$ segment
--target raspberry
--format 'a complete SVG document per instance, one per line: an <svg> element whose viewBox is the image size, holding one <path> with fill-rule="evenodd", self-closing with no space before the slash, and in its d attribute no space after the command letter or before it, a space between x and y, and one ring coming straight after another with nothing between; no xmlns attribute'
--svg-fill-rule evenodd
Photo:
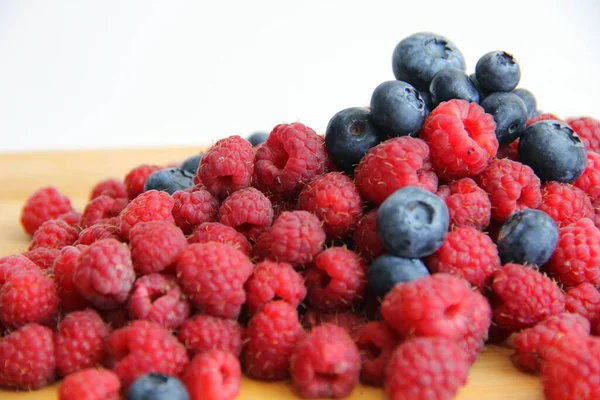
<svg viewBox="0 0 600 400"><path fill-rule="evenodd" d="M199 243L216 242L232 245L233 246L248 256L252 255L252 246L243 234L230 227L217 222L205 222L196 228L193 233L188 239L189 244Z"/></svg>
<svg viewBox="0 0 600 400"><path fill-rule="evenodd" d="M108 196L114 199L121 198L128 199L127 189L125 185L122 181L112 178L111 178L100 181L92 188L89 198L90 201L99 196L104 195Z"/></svg>
<svg viewBox="0 0 600 400"><path fill-rule="evenodd" d="M385 390L390 400L401 400L405 399L418 400L434 399L439 400L451 400L456 396L460 388L466 384L470 365L463 352L455 342L441 338L416 338L403 343L393 352L386 370Z"/></svg>
<svg viewBox="0 0 600 400"><path fill-rule="evenodd" d="M568 118L567 122L577 134L583 143L586 149L591 151L600 152L600 121L589 117L583 117L579 118Z"/></svg>
<svg viewBox="0 0 600 400"><path fill-rule="evenodd" d="M415 281L397 284L385 297L381 305L381 312L386 322L403 337L412 336L425 336L458 339L464 337L468 331L474 311L474 295L467 281L445 273L441 273L421 278Z"/></svg>
<svg viewBox="0 0 600 400"><path fill-rule="evenodd" d="M159 323L169 329L176 329L183 323L190 314L190 305L183 295L182 291L174 277L165 276L160 274L150 274L138 278L134 285L132 293L129 301L129 309L132 319L138 319L147 320Z"/></svg>
<svg viewBox="0 0 600 400"><path fill-rule="evenodd" d="M85 207L78 225L82 228L86 228L98 223L102 222L106 219L116 216L124 209L127 204L125 200L121 199L114 199L105 195L101 195L91 200Z"/></svg>
<svg viewBox="0 0 600 400"><path fill-rule="evenodd" d="M37 389L52 381L55 375L55 360L53 334L52 329L33 323L24 326L12 332L0 340L0 384L4 386L21 389Z"/></svg>
<svg viewBox="0 0 600 400"><path fill-rule="evenodd" d="M218 198L223 199L237 190L251 186L250 185L254 169L254 152L250 143L239 136L235 135L217 141L204 155L200 161L197 173L197 177L200 181L212 195Z"/></svg>
<svg viewBox="0 0 600 400"><path fill-rule="evenodd" d="M583 337L588 336L590 332L590 325L588 320L578 314L564 313L560 313L540 322L533 327L524 330L517 334L514 340L515 353L510 357L514 364L521 367L530 372L536 372L541 370L541 365L545 358L545 354L549 347L553 346L557 341L564 340L566 336L576 335Z"/></svg>
<svg viewBox="0 0 600 400"><path fill-rule="evenodd" d="M234 228L238 231L246 234L254 230L270 226L273 219L273 211L271 201L261 192L254 188L244 188L233 193L224 200L219 210L218 217L219 222L223 224Z"/></svg>
<svg viewBox="0 0 600 400"><path fill-rule="evenodd" d="M137 320L132 322L129 326L116 330L109 336L105 347L111 361L114 365L113 370L119 377L124 388L127 389L137 378L150 372L161 373L176 376L180 375L188 362L187 354L183 345L165 328L154 322Z"/></svg>
<svg viewBox="0 0 600 400"><path fill-rule="evenodd" d="M362 198L355 185L349 177L339 172L330 172L314 179L307 185L303 189L298 198L298 209L307 211L316 215L323 223L323 228L328 236L335 238L343 238L356 228L357 223L362 211Z"/></svg>
<svg viewBox="0 0 600 400"><path fill-rule="evenodd" d="M334 311L348 309L354 307L363 299L367 284L366 267L359 256L355 253L343 247L331 247L318 254L306 270L307 299L309 304L318 309Z"/></svg>
<svg viewBox="0 0 600 400"><path fill-rule="evenodd" d="M177 191L173 194L174 204L172 214L176 225L182 229L185 234L189 234L193 232L196 227L205 222L211 222L215 221L219 208L219 201L206 190L203 188L196 188Z"/></svg>
<svg viewBox="0 0 600 400"><path fill-rule="evenodd" d="M239 315L241 308L246 299L244 284L251 275L253 270L253 264L245 254L231 245L214 242L191 244L180 256L176 266L177 275L183 286L183 290L195 307L210 315L231 318L235 318Z"/></svg>
<svg viewBox="0 0 600 400"><path fill-rule="evenodd" d="M384 254L386 251L378 236L376 229L377 212L377 208L364 214L358 222L357 227L353 235L353 239L356 250L363 258L365 262L369 263L379 256Z"/></svg>
<svg viewBox="0 0 600 400"><path fill-rule="evenodd" d="M447 102L443 102L435 108L425 120L419 136L429 145L433 166L439 177L447 181L459 178L477 175L484 170L490 159L496 155L498 148L498 143L495 132L495 123L492 115L486 113L478 104L456 99Z"/></svg>
<svg viewBox="0 0 600 400"><path fill-rule="evenodd" d="M43 247L48 248L55 248L59 249L66 246L71 245L78 239L78 230L70 226L64 221L56 219L52 219L45 222L34 232L31 243L29 248L30 250Z"/></svg>
<svg viewBox="0 0 600 400"><path fill-rule="evenodd" d="M112 371L104 369L89 368L67 376L62 383L58 390L58 400L116 400L120 399L119 393L121 384L118 377Z"/></svg>
<svg viewBox="0 0 600 400"><path fill-rule="evenodd" d="M594 330L600 321L600 293L596 287L590 283L584 282L567 289L565 296L566 302L565 309L569 312L581 315L589 321L592 328Z"/></svg>
<svg viewBox="0 0 600 400"><path fill-rule="evenodd" d="M55 284L61 307L66 310L78 310L88 307L89 303L76 289L73 281L73 277L82 250L88 247L83 245L76 246L67 246L62 249L53 264L53 272Z"/></svg>
<svg viewBox="0 0 600 400"><path fill-rule="evenodd" d="M55 341L56 369L60 375L65 376L83 369L95 367L101 364L104 359L104 341L109 336L110 331L98 314L93 309L87 309L83 311L78 311L68 314L58 325Z"/></svg>
<svg viewBox="0 0 600 400"><path fill-rule="evenodd" d="M264 305L273 300L282 300L294 307L298 307L306 295L307 290L304 284L304 278L287 263L277 263L269 260L265 260L255 265L253 274L245 285L247 299L246 304L249 312L253 314L262 309Z"/></svg>
<svg viewBox="0 0 600 400"><path fill-rule="evenodd" d="M574 186L568 184L556 182L547 182L542 187L542 201L538 208L551 216L559 228L575 222L583 218L593 218L595 213L588 195L582 190Z"/></svg>
<svg viewBox="0 0 600 400"><path fill-rule="evenodd" d="M41 224L50 219L54 219L67 212L72 211L72 206L69 198L60 194L56 188L52 187L43 187L34 192L27 200L21 212L21 217L20 221L26 233L32 236Z"/></svg>
<svg viewBox="0 0 600 400"><path fill-rule="evenodd" d="M73 278L73 283L81 295L99 309L115 309L125 302L129 294L135 278L130 252L127 246L114 239L103 239L95 242L82 252L78 261Z"/></svg>
<svg viewBox="0 0 600 400"><path fill-rule="evenodd" d="M361 160L355 170L356 185L364 197L376 203L380 204L396 190L406 186L417 186L433 192L437 191L438 179L433 169L429 148L423 140L406 136L402 136L385 141L370 149Z"/></svg>
<svg viewBox="0 0 600 400"><path fill-rule="evenodd" d="M110 238L120 240L119 232L119 228L116 226L105 222L93 225L88 228L84 229L79 233L79 237L75 244L80 245L89 245L93 243L98 240Z"/></svg>
<svg viewBox="0 0 600 400"><path fill-rule="evenodd" d="M5 282L7 280L14 274L23 271L41 272L40 268L30 260L22 255L10 255L12 256L0 257L0 290Z"/></svg>
<svg viewBox="0 0 600 400"><path fill-rule="evenodd" d="M155 190L150 190L140 195L130 202L127 206L121 213L119 217L119 225L120 233L125 239L129 239L129 232L134 225L140 222L159 221L165 221L174 223L174 219L171 213L174 205L174 200L168 193Z"/></svg>
<svg viewBox="0 0 600 400"><path fill-rule="evenodd" d="M539 115L529 119L526 122L526 127L527 127L531 125L536 122L547 120L555 120L562 121L562 119L551 113L543 113Z"/></svg>
<svg viewBox="0 0 600 400"><path fill-rule="evenodd" d="M549 317L563 312L565 307L565 297L558 285L552 280L535 269L516 264L510 263L505 265L494 274L492 284L493 296L492 301L494 321L499 327L515 331L533 326L539 322Z"/></svg>
<svg viewBox="0 0 600 400"><path fill-rule="evenodd" d="M79 225L79 221L81 217L81 213L75 210L71 210L57 217L56 219L61 220L65 222L70 226L76 228L78 232L81 228Z"/></svg>
<svg viewBox="0 0 600 400"><path fill-rule="evenodd" d="M497 247L489 236L473 227L469 226L462 226L450 232L449 232L442 246L432 255L427 258L426 262L429 269L432 273L443 272L448 273L467 280L473 285L483 290L494 272L501 267L501 263Z"/></svg>
<svg viewBox="0 0 600 400"><path fill-rule="evenodd" d="M163 169L163 167L156 165L143 164L134 168L126 175L124 179L124 183L126 190L128 199L131 200L135 199L137 196L144 192L144 186L147 179L152 173L157 171Z"/></svg>
<svg viewBox="0 0 600 400"><path fill-rule="evenodd" d="M288 198L299 192L303 184L324 173L329 161L323 137L316 134L314 130L300 123L279 124L273 129L265 143L256 151L255 160L254 185L262 191Z"/></svg>
<svg viewBox="0 0 600 400"><path fill-rule="evenodd" d="M274 221L272 226L260 235L257 242L256 249L259 254L275 260L279 262L286 262L296 266L301 266L312 260L321 250L326 238L325 233L318 218L313 214L306 211L292 211L288 212L284 212Z"/></svg>
<svg viewBox="0 0 600 400"><path fill-rule="evenodd" d="M361 367L360 378L362 383L378 386L383 386L385 378L385 370L392 352L399 342L399 339L394 331L383 321L371 322L363 326L358 332L355 340L361 356Z"/></svg>
<svg viewBox="0 0 600 400"><path fill-rule="evenodd" d="M479 355L484 349L485 342L488 338L488 333L491 325L492 315L492 310L487 298L477 292L474 292L474 311L473 316L466 333L462 340L456 343L465 351L466 358L470 363L474 363Z"/></svg>
<svg viewBox="0 0 600 400"><path fill-rule="evenodd" d="M477 229L482 230L489 225L491 216L491 202L486 192L482 189L471 178L463 178L438 188L437 195L444 200L448 208L451 226L471 226Z"/></svg>
<svg viewBox="0 0 600 400"><path fill-rule="evenodd" d="M545 264L545 268L551 273L565 286L573 286L583 282L588 282L596 285L600 285L600 230L595 226L593 221L587 218L583 218L572 224L561 228L559 232L559 237L556 248L549 261Z"/></svg>
<svg viewBox="0 0 600 400"><path fill-rule="evenodd" d="M302 323L306 330L325 324L332 324L342 327L353 339L358 332L367 322L365 316L357 313L348 311L346 312L328 312L312 308L309 308L302 317Z"/></svg>
<svg viewBox="0 0 600 400"><path fill-rule="evenodd" d="M487 167L478 177L478 183L480 187L488 193L491 203L492 208L491 213L493 218L499 222L503 222L515 212L527 208L536 208L540 205L542 200L541 185L540 179L536 176L531 168L518 162L507 159L497 159L491 161Z"/></svg>
<svg viewBox="0 0 600 400"><path fill-rule="evenodd" d="M290 367L290 374L297 393L303 398L332 397L339 398L348 396L352 391L358 380L360 368L360 354L358 348L344 329L334 324L325 324L314 328L298 343L293 352Z"/></svg>
<svg viewBox="0 0 600 400"><path fill-rule="evenodd" d="M36 264L40 269L45 270L49 270L52 266L54 261L60 252L60 249L41 247L37 247L33 249L23 253L23 255Z"/></svg>
<svg viewBox="0 0 600 400"><path fill-rule="evenodd" d="M257 313L251 318L246 331L246 342L243 357L243 361L247 375L253 378L268 380L279 380L287 378L290 359L296 345L304 336L304 331L298 319L297 309L284 301L274 301L265 305L263 309Z"/></svg>
<svg viewBox="0 0 600 400"><path fill-rule="evenodd" d="M178 257L188 244L185 236L182 231L178 227L167 221L138 222L131 230L129 236L132 260L135 271L139 274L149 274L163 271L175 263Z"/></svg>
<svg viewBox="0 0 600 400"><path fill-rule="evenodd" d="M199 399L206 400L232 400L237 397L240 391L241 381L241 368L238 359L230 353L215 349L195 356L189 364L184 373L182 379L190 395L190 399L195 400Z"/></svg>
<svg viewBox="0 0 600 400"><path fill-rule="evenodd" d="M183 343L190 353L192 355L209 351L215 349L229 352L237 357L241 354L244 335L244 328L236 321L232 319L227 319L200 314L185 320L181 326L178 335L179 340Z"/></svg>
<svg viewBox="0 0 600 400"><path fill-rule="evenodd" d="M592 199L596 199L600 197L600 154L592 151L587 151L587 163L586 168L583 173L573 184L588 194Z"/></svg>

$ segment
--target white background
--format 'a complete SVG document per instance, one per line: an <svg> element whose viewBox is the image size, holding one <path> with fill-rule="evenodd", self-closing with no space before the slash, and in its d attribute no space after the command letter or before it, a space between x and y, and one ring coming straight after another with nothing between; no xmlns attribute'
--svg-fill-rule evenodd
<svg viewBox="0 0 600 400"><path fill-rule="evenodd" d="M300 121L323 133L329 118L340 109L368 104L372 90L382 81L393 79L390 56L398 40L417 31L434 31L455 41L467 60L468 72L472 72L478 57L491 50L504 50L513 53L522 66L521 86L531 90L537 95L539 108L562 116L589 115L600 119L600 6L598 1L433 1L429 0L357 1L273 1L79 0L0 0L0 151L204 144L231 134L245 135L255 130L270 130L276 123Z"/></svg>

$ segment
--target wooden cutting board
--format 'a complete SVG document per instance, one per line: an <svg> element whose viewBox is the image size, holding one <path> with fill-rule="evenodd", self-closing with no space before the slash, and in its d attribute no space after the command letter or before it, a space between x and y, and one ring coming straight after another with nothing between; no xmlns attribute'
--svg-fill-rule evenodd
<svg viewBox="0 0 600 400"><path fill-rule="evenodd" d="M97 181L110 177L121 178L133 167L142 163L165 165L173 161L180 161L198 152L201 146L197 147L90 151L0 154L0 256L19 253L26 249L29 239L23 232L19 223L20 210L24 202L31 193L40 187L47 185L55 186L64 194L70 196L75 206L80 210L86 203L90 190ZM539 400L543 398L539 377L523 373L514 368L509 360L510 344L500 346L489 346L471 369L468 385L462 389L457 399L461 400L526 399ZM250 400L278 399L283 400L296 398L289 383L265 383L244 379L239 399ZM55 400L57 384L41 390L30 392L12 392L0 391L0 400ZM382 390L358 385L350 397L353 400L381 400L385 398Z"/></svg>

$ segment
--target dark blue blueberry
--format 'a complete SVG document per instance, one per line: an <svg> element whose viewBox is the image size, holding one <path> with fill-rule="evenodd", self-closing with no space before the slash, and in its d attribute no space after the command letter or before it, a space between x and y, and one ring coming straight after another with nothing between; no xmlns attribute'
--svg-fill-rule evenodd
<svg viewBox="0 0 600 400"><path fill-rule="evenodd" d="M183 162L180 168L181 169L195 175L197 171L200 161L205 153L201 153L196 155L195 155L188 158Z"/></svg>
<svg viewBox="0 0 600 400"><path fill-rule="evenodd" d="M379 85L372 94L370 105L373 120L380 130L390 136L402 136L414 134L418 132L422 126L425 116L425 103L417 90L408 83L400 81L386 81Z"/></svg>
<svg viewBox="0 0 600 400"><path fill-rule="evenodd" d="M334 164L346 172L352 173L358 163L368 150L375 146L386 138L385 134L378 129L372 120L370 112L367 108L361 108L358 107L341 110L332 117L327 126L325 136L325 144L328 152Z"/></svg>
<svg viewBox="0 0 600 400"><path fill-rule="evenodd" d="M383 245L390 253L399 257L414 258L422 258L435 252L442 244L447 234L449 223L449 216L446 204L440 197L426 190L413 186L407 186L396 191L381 204L378 210L376 223L378 235Z"/></svg>
<svg viewBox="0 0 600 400"><path fill-rule="evenodd" d="M408 82L420 91L427 91L434 76L437 72L444 68L453 67L465 70L465 63L463 55L453 43L443 36L428 32L420 32L407 37L400 41L395 48L392 59L392 65L394 74L397 80Z"/></svg>
<svg viewBox="0 0 600 400"><path fill-rule="evenodd" d="M510 92L518 96L519 96L526 106L528 119L533 118L537 110L537 102L535 96L529 90L522 88L518 88Z"/></svg>
<svg viewBox="0 0 600 400"><path fill-rule="evenodd" d="M152 373L142 376L135 380L128 390L126 400L190 400L189 395L185 387L180 380L174 377L156 373Z"/></svg>
<svg viewBox="0 0 600 400"><path fill-rule="evenodd" d="M433 78L429 90L431 94L433 104L436 106L441 102L455 99L462 99L471 102L479 103L480 98L478 90L462 69L454 68L446 68L439 71Z"/></svg>
<svg viewBox="0 0 600 400"><path fill-rule="evenodd" d="M262 132L258 131L260 132L255 132L251 134L247 137L247 139L252 145L254 147L260 144L265 142L269 136L269 132Z"/></svg>
<svg viewBox="0 0 600 400"><path fill-rule="evenodd" d="M578 135L565 122L554 120L547 120L534 123L525 129L519 142L518 152L520 160L523 164L530 166L538 177L544 181L556 181L566 183L572 183L584 172L587 162L585 148Z"/></svg>
<svg viewBox="0 0 600 400"><path fill-rule="evenodd" d="M503 224L500 230L497 241L498 252L503 264L510 263L526 264L540 266L544 264L548 261L555 249L558 239L559 231L555 222L549 215L542 211L531 209L525 209L514 214Z"/></svg>
<svg viewBox="0 0 600 400"><path fill-rule="evenodd" d="M496 123L495 133L500 145L506 145L517 139L523 133L527 119L527 109L520 97L512 93L502 92L498 92L488 95L481 103L481 105L487 113L492 115Z"/></svg>
<svg viewBox="0 0 600 400"><path fill-rule="evenodd" d="M520 80L521 74L519 65L513 55L507 53L502 51L494 51L486 54L478 60L475 71L476 77L479 84L482 89L490 93L501 91L505 92L509 92L516 88Z"/></svg>
<svg viewBox="0 0 600 400"><path fill-rule="evenodd" d="M186 189L194 186L193 180L194 175L187 171L177 168L167 168L152 173L147 179L144 186L144 191L153 190L165 191L172 195L176 191Z"/></svg>
<svg viewBox="0 0 600 400"><path fill-rule="evenodd" d="M429 274L429 271L421 260L417 258L407 258L397 257L390 254L384 254L373 261L370 265L368 271L368 284L371 291L378 297L383 298L397 283L414 281Z"/></svg>

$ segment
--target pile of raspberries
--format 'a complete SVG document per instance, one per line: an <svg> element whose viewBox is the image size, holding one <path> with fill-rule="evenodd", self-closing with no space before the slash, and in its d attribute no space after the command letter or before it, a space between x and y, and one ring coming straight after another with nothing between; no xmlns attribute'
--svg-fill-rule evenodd
<svg viewBox="0 0 600 400"><path fill-rule="evenodd" d="M539 373L548 399L598 399L600 392L600 309L600 212L596 212L600 189L600 122L587 117L567 121L585 140L588 162L584 173L572 184L540 181L531 168L518 161L518 148L507 144L498 150L493 121L477 104L454 99L440 104L425 120L423 127L437 126L427 134L387 138L369 149L353 173L343 172L332 162L324 137L301 123L276 125L264 143L255 146L238 135L218 140L201 158L192 187L172 193L143 189L149 175L165 166L137 165L121 180L109 179L96 183L82 212L74 209L69 198L50 185L33 193L22 208L21 225L32 238L28 251L0 258L0 387L34 390L63 377L59 399L118 399L138 378L152 372L180 378L192 399L229 400L239 395L242 372L252 380L291 380L296 395L307 398L349 396L358 382L384 388L390 399L452 399L466 383L469 370L487 343L514 342L513 363L524 371ZM368 273L370 262L386 253L376 229L378 205L398 189L416 185L439 195L449 208L450 228L442 247L423 260L431 274L412 281L398 283L381 299L369 288ZM559 228L558 242L550 260L542 266L501 263L496 244L499 227L516 211L539 208L552 217ZM473 133L474 150L464 152L446 143ZM535 120L558 118L544 113Z"/></svg>

